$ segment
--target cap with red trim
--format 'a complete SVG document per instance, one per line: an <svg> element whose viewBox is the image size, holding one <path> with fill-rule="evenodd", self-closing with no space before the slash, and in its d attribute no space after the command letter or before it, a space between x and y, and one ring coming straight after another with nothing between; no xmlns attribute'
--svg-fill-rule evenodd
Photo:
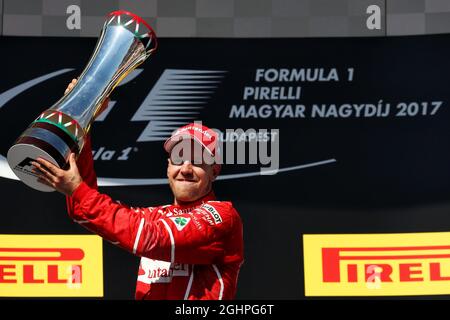
<svg viewBox="0 0 450 320"><path fill-rule="evenodd" d="M191 123L176 130L172 135L164 144L164 148L169 154L173 147L179 142L184 139L192 139L197 142L201 144L212 156L215 156L217 149L218 134L213 130L209 128L198 123Z"/></svg>

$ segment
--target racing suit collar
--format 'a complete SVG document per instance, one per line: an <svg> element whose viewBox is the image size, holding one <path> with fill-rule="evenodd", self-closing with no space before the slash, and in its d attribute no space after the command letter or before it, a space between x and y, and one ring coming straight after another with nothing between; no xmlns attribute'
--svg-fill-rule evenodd
<svg viewBox="0 0 450 320"><path fill-rule="evenodd" d="M208 201L215 200L216 198L213 190L210 191L210 192L201 198L197 200L186 204L180 205L175 205L174 203L174 206L181 209L185 209L197 207Z"/></svg>

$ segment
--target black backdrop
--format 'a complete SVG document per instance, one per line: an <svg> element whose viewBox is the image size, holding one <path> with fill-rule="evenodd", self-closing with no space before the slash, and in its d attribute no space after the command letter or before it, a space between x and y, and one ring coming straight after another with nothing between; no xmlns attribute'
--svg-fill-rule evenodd
<svg viewBox="0 0 450 320"><path fill-rule="evenodd" d="M98 177L119 178L164 178L166 161L161 141L136 141L150 121L131 121L143 101L165 70L203 70L226 71L196 116L209 126L223 130L227 128L278 128L280 138L280 169L330 159L336 160L327 164L273 175L224 180L215 182L216 195L221 199L233 201L244 221L245 263L241 271L237 297L244 299L300 299L304 297L302 234L450 231L450 134L448 102L450 39L449 35L382 38L304 39L161 39L159 51L140 67L145 70L136 78L115 90L112 97L116 104L104 120L94 124L93 135L94 149L122 150L129 147L134 148L127 161L97 159L95 164ZM2 37L0 41L0 95L24 82L64 68L73 68L27 89L6 101L6 95L0 96L0 154L5 157L9 146L36 116L60 97L68 82L83 70L95 45L95 39L55 38L24 38ZM66 217L64 197L56 193L39 193L14 180L0 177L0 189L2 197L2 218L0 234L84 234L89 233ZM139 259L104 241L104 285L106 298L133 298ZM164 185L101 187L102 191L132 206L147 206L172 202L171 189ZM256 69L276 69L323 68L325 73L335 67L340 81L255 82ZM312 104L359 105L377 105L391 104L388 116L357 117L354 111L351 116L311 117ZM271 115L267 117L230 118L231 108L242 104L247 106L254 104L257 109L263 105L302 104L307 110L305 118ZM301 98L290 101L260 100L243 100L244 86L301 86ZM396 116L398 103L427 105L427 112L402 117ZM258 166L232 165L224 168L223 175L255 171ZM431 114L435 100L442 104L435 114ZM353 80L348 82L348 68L354 68Z"/></svg>

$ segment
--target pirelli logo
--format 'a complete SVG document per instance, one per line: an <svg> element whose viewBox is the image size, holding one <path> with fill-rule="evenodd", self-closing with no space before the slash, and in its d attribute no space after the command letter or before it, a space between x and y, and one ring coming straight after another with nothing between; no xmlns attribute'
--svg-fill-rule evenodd
<svg viewBox="0 0 450 320"><path fill-rule="evenodd" d="M304 254L305 296L381 296L450 294L450 233L384 234L318 235L303 235Z"/></svg>
<svg viewBox="0 0 450 320"><path fill-rule="evenodd" d="M87 235L0 235L0 296L5 297L68 297L72 296L87 297L103 297L102 242L100 237Z"/></svg>

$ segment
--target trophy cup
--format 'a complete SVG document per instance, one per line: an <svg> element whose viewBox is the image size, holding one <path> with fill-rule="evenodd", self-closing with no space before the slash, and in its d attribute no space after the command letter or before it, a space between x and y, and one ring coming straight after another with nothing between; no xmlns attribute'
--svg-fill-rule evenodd
<svg viewBox="0 0 450 320"><path fill-rule="evenodd" d="M39 117L22 133L9 150L7 156L8 163L12 170L23 183L37 190L47 192L55 190L37 181L37 175L31 171L31 162L40 157L49 161L61 168L66 167L70 153L75 152L78 156L83 148L85 137L89 130L95 116L102 104L112 91L126 75L143 62L157 49L157 39L154 31L143 19L136 15L126 11L114 11L108 15L103 27L95 49L88 63L73 89L48 109L41 113Z"/></svg>

